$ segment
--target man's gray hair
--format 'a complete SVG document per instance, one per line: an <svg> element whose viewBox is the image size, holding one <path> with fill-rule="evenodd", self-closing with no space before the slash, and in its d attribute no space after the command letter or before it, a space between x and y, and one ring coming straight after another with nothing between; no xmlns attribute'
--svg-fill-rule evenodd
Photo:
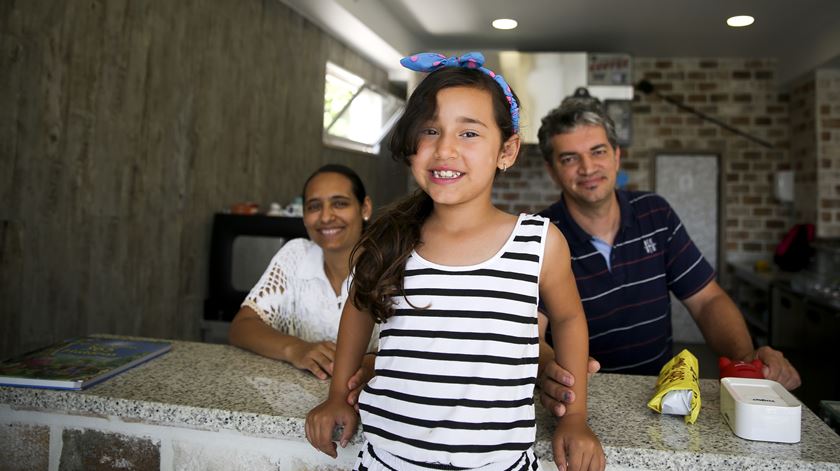
<svg viewBox="0 0 840 471"><path fill-rule="evenodd" d="M543 118L538 132L539 148L546 162L550 162L554 152L551 140L553 136L570 132L580 126L601 126L605 131L609 144L615 149L618 145L614 122L606 113L601 103L597 98L587 97L572 97L565 98L560 106L552 110Z"/></svg>

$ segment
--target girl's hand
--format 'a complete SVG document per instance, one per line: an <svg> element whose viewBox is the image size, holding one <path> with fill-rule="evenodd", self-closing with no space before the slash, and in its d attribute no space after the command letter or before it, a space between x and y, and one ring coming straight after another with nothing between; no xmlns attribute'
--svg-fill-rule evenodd
<svg viewBox="0 0 840 471"><path fill-rule="evenodd" d="M358 416L352 407L345 402L344 397L337 400L329 399L312 409L307 415L305 425L305 432L307 440L317 449L333 458L337 458L337 450L336 445L332 440L333 430L338 424L344 427L339 439L340 445L343 449L355 433L358 422Z"/></svg>
<svg viewBox="0 0 840 471"><path fill-rule="evenodd" d="M560 471L601 471L605 469L606 459L601 445L597 437L587 426L585 417L575 414L568 414L558 421L553 438L553 449L555 463Z"/></svg>
<svg viewBox="0 0 840 471"><path fill-rule="evenodd" d="M320 379L326 379L332 375L336 348L336 344L330 341L314 342L308 342L299 339L287 347L287 357L290 363L297 368L303 370L307 370Z"/></svg>

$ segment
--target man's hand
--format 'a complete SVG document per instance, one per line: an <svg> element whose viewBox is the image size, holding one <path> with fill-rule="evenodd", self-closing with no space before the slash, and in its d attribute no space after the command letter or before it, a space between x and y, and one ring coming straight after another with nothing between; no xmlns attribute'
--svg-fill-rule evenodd
<svg viewBox="0 0 840 471"><path fill-rule="evenodd" d="M546 365L538 381L541 390L540 395L540 400L543 406L557 417L562 417L565 413L566 409L565 404L570 404L574 402L575 398L574 392L569 388L574 385L574 376L559 365L553 361L549 361ZM600 370L600 363L590 356L587 367L589 378Z"/></svg>
<svg viewBox="0 0 840 471"><path fill-rule="evenodd" d="M308 370L314 375L320 379L326 379L332 375L335 354L336 344L328 341L316 342L306 342L298 339L298 341L288 347L288 358L291 364L297 368L303 370Z"/></svg>
<svg viewBox="0 0 840 471"><path fill-rule="evenodd" d="M375 354L367 353L369 354L364 355L361 367L351 377L348 381L348 388L350 391L347 398L347 403L355 408L358 413L358 399L362 390L367 383L374 375L374 370Z"/></svg>
<svg viewBox="0 0 840 471"><path fill-rule="evenodd" d="M766 379L773 380L784 386L787 390L791 390L795 389L801 385L801 380L799 374L793 366L784 356L781 352L768 346L759 347L755 352L755 357L762 361L764 365L762 372Z"/></svg>

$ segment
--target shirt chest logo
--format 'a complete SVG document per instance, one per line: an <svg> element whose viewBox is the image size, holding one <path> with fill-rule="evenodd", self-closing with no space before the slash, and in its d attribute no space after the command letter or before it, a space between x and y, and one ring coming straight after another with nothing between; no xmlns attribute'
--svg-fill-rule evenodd
<svg viewBox="0 0 840 471"><path fill-rule="evenodd" d="M643 245L645 250L647 254L651 254L655 252L656 250L656 243L650 238L648 238L643 240Z"/></svg>

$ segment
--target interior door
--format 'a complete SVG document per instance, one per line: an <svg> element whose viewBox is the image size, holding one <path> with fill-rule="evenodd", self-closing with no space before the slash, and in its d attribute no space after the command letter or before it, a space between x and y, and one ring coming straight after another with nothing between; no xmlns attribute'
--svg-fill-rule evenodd
<svg viewBox="0 0 840 471"><path fill-rule="evenodd" d="M717 270L718 266L719 222L719 160L717 155L693 155L661 154L656 156L655 165L655 191L669 202L676 212L697 247L711 265ZM674 341L686 343L703 343L702 335L685 307L672 294L672 320Z"/></svg>

